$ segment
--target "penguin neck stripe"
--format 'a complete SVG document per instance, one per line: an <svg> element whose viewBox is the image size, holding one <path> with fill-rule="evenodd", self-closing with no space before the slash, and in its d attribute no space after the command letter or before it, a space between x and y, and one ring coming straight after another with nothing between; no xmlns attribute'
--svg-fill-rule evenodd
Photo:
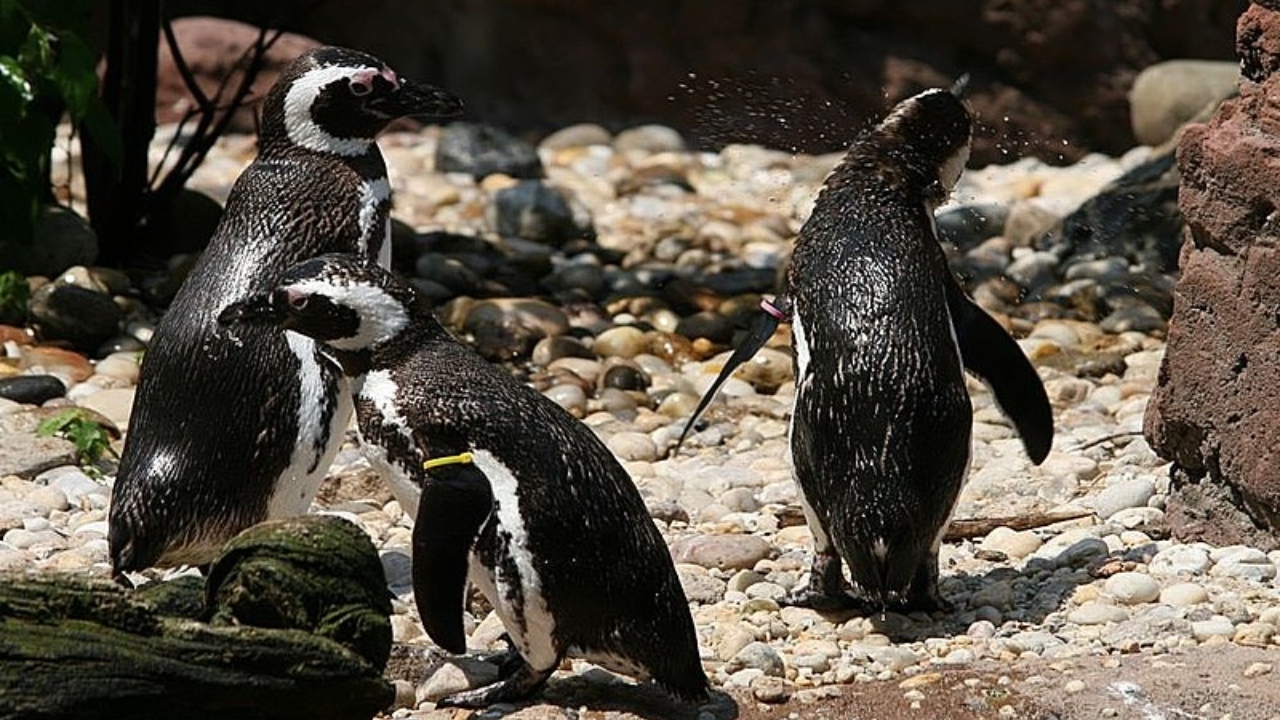
<svg viewBox="0 0 1280 720"><path fill-rule="evenodd" d="M410 318L407 310L401 302L378 287L364 284L343 285L317 280L309 280L288 287L308 295L313 294L328 297L335 304L353 309L361 321L355 335L326 341L334 348L345 351L356 351L370 349L393 338L409 325Z"/></svg>
<svg viewBox="0 0 1280 720"><path fill-rule="evenodd" d="M293 82L284 99L284 124L289 138L294 144L317 152L330 153L345 157L357 157L367 153L373 142L370 138L339 138L331 135L318 125L312 116L314 102L326 86L338 80L350 79L371 69L336 66L327 66L308 71Z"/></svg>
<svg viewBox="0 0 1280 720"><path fill-rule="evenodd" d="M470 464L474 462L474 455L470 452L464 452L459 454L430 459L426 460L423 464L424 470L429 470L438 467L456 464Z"/></svg>

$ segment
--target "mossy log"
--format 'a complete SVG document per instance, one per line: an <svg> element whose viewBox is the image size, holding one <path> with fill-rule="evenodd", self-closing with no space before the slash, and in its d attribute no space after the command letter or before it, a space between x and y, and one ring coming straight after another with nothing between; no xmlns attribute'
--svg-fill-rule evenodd
<svg viewBox="0 0 1280 720"><path fill-rule="evenodd" d="M191 577L129 591L109 582L70 576L8 574L0 578L0 718L25 720L166 718L287 719L368 719L391 703L395 692L382 676L391 645L390 603L377 554L367 537L349 522L329 516L310 516L253 527L231 541L211 568L207 584Z"/></svg>

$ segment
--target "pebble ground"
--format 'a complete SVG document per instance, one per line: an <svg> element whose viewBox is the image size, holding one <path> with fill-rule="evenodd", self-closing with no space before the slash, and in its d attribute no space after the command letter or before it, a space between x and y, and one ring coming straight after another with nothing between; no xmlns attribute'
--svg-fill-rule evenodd
<svg viewBox="0 0 1280 720"><path fill-rule="evenodd" d="M1057 435L1047 461L1034 467L983 385L970 382L975 417L971 472L955 518L990 524L980 535L954 536L942 547L942 593L955 607L951 614L869 617L824 614L779 603L806 580L812 545L789 473L787 422L794 391L786 328L730 383L678 457L669 452L687 414L728 356L722 345L694 341L684 353L660 352L660 341L682 319L649 309L647 329L632 327L640 308L604 306L581 353L560 355L547 343L522 370L533 383L596 430L626 465L670 546L693 612L705 668L722 700L699 710L673 709L582 661L567 662L549 694L554 703L494 708L475 717L724 717L729 697L743 717L833 717L870 687L898 703L867 717L943 717L935 698L959 691L952 717L1280 718L1273 668L1280 657L1280 551L1181 543L1171 538L1163 510L1168 490L1168 467L1141 438L1142 420L1164 349L1161 328L1106 332L1098 321L1000 314L1041 374L1053 405ZM738 145L713 153L618 148L616 144L540 148L550 182L568 192L593 217L600 245L626 253L621 266L600 268L612 282L656 262L694 273L729 265L776 269L836 156L804 157ZM113 477L93 477L66 461L33 476L0 478L0 569L108 575L106 511ZM403 654L430 653L413 605L409 571L410 522L349 443L314 509L347 516L366 530L380 550L395 600L394 633ZM509 180L431 174L434 129L385 138L399 219L418 230L486 235L486 198ZM958 203L1040 207L1062 215L1144 156L1140 148L1122 159L1093 156L1073 168L1053 168L1029 161L969 172L957 191ZM10 339L4 372L50 372L69 382L68 402L90 407L126 430L138 355L125 351L94 361ZM1126 663L1146 662L1150 684L1186 659L1222 656L1225 690L1196 705L1162 707L1117 680ZM421 676L398 676L396 718L465 718L435 707L431 701L493 671L474 663ZM253 151L250 141L232 137L222 142L192 185L220 198ZM0 399L0 430L27 438L43 410ZM501 624L478 610L467 618L473 648L496 648ZM600 379L619 364L641 371L646 388L601 387ZM607 703L610 692L633 699L609 710L577 709L582 697ZM1033 251L1012 246L1003 261L1013 264ZM570 257L555 262L591 264L590 258ZM134 329L145 340L145 317Z"/></svg>

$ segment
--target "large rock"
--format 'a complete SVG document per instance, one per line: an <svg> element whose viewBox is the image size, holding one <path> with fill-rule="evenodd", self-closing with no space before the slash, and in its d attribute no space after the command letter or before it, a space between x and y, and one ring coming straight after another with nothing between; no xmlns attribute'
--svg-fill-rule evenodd
<svg viewBox="0 0 1280 720"><path fill-rule="evenodd" d="M1280 47L1280 11L1254 5L1241 17L1239 39L1243 78L1238 99L1227 102L1209 123L1188 126L1179 144L1179 163L1182 174L1180 206L1189 229L1180 256L1181 276L1176 288L1166 354L1146 418L1145 434L1155 451L1173 461L1173 486L1168 505L1169 526L1184 540L1202 539L1221 544L1243 543L1266 548L1280 547L1280 408L1273 399L1280 382L1280 328L1276 309L1280 304L1280 226L1275 212L1280 203L1280 167L1273 160L1280 152Z"/></svg>
<svg viewBox="0 0 1280 720"><path fill-rule="evenodd" d="M1172 60L1150 66L1138 74L1129 95L1133 131L1138 142L1148 145L1158 145L1169 140L1182 125L1192 120L1209 106L1235 94L1240 73L1237 63L1224 61Z"/></svg>
<svg viewBox="0 0 1280 720"><path fill-rule="evenodd" d="M173 21L174 34L183 58L203 93L211 99L229 75L222 98L223 106L230 99L244 74L239 62L244 52L253 46L259 35L259 28L244 23L217 17L183 17ZM160 39L156 95L157 123L178 122L197 105L179 71L163 35ZM294 33L283 33L266 53L262 69L255 81L250 100L260 100L278 77L283 67L295 58L321 43ZM256 102L238 108L230 121L229 129L240 132L256 132Z"/></svg>
<svg viewBox="0 0 1280 720"><path fill-rule="evenodd" d="M176 14L217 14L270 25L287 16L290 28L333 43L362 48L383 58L408 75L465 91L468 111L476 118L520 132L548 130L590 120L616 131L643 121L670 125L699 146L716 147L732 142L758 142L779 148L826 152L846 147L852 134L869 118L925 86L945 85L966 71L973 75L971 102L983 125L975 142L974 163L983 164L1030 153L1051 161L1073 161L1091 149L1117 154L1132 146L1127 93L1137 71L1164 58L1228 58L1234 20L1247 5L1246 0L1001 0L810 2L805 0L747 3L736 0L670 0L659 4L617 0L448 0L426 3L409 0L364 0L355 14L348 3L172 0L165 9Z"/></svg>

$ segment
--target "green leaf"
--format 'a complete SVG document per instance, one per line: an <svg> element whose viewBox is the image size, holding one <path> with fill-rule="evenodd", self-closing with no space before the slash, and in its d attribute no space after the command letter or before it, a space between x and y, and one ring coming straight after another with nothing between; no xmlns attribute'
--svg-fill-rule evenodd
<svg viewBox="0 0 1280 720"><path fill-rule="evenodd" d="M0 316L10 315L25 316L27 306L30 296L30 287L25 277L16 271L0 272Z"/></svg>
<svg viewBox="0 0 1280 720"><path fill-rule="evenodd" d="M34 23L30 28L26 37L19 51L18 58L22 65L40 75L47 73L54 63L55 57L53 48L56 38L51 31Z"/></svg>
<svg viewBox="0 0 1280 720"><path fill-rule="evenodd" d="M110 434L101 424L92 419L81 408L69 408L39 423L36 430L36 435L47 436L57 435L63 437L75 445L83 469L90 474L100 474L96 464L106 455L117 457L110 444Z"/></svg>
<svg viewBox="0 0 1280 720"><path fill-rule="evenodd" d="M64 34L60 39L57 55L57 60L52 79L62 97L73 120L78 121L84 116L93 100L97 97L98 79L95 70L95 60L93 52L85 42L74 35Z"/></svg>
<svg viewBox="0 0 1280 720"><path fill-rule="evenodd" d="M61 434L68 425L83 415L82 411L77 408L69 408L42 421L37 425L36 432L36 436L49 437Z"/></svg>
<svg viewBox="0 0 1280 720"><path fill-rule="evenodd" d="M17 93L19 100L24 104L32 102L35 95L34 90L23 68L15 58L7 56L0 56L0 85ZM0 115L0 119L6 117Z"/></svg>

